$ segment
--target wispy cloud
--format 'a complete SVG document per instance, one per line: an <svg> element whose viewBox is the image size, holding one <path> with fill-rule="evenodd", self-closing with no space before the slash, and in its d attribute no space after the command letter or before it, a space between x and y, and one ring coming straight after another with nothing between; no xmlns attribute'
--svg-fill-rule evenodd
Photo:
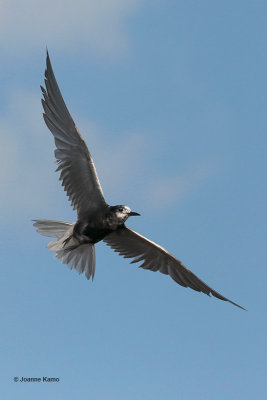
<svg viewBox="0 0 267 400"><path fill-rule="evenodd" d="M119 53L127 48L127 37L125 34L125 26L128 16L132 14L143 0L103 0L99 1L91 0L76 0L75 2L71 0L47 0L43 2L32 0L26 0L19 2L16 0L0 1L0 41L1 51L5 50L11 53L15 50L19 52L35 49L41 46L53 44L53 48L68 49L76 47L83 48L84 51L92 50L98 53L109 55L115 53Z"/></svg>
<svg viewBox="0 0 267 400"><path fill-rule="evenodd" d="M56 200L60 192L57 178L53 171L56 167L53 154L54 144L52 137L42 119L42 112L39 95L20 91L10 95L5 112L0 115L0 129L2 136L0 150L1 163L0 180L2 196L0 198L0 206L7 218L17 218L21 215L30 214L34 217L41 211L43 216L53 208L53 213L62 208ZM138 132L128 132L109 141L103 129L90 121L77 118L77 124L88 145L96 162L97 169L99 173L103 187L112 196L118 187L118 194L120 188L126 191L130 184L141 167L144 154L140 149L144 148L143 144L145 136Z"/></svg>
<svg viewBox="0 0 267 400"><path fill-rule="evenodd" d="M161 177L156 179L148 185L145 192L147 201L154 209L160 209L172 206L183 201L197 190L200 186L204 184L207 179L213 175L214 171L214 166L207 163L201 163L192 166L182 174L177 173L176 175Z"/></svg>
<svg viewBox="0 0 267 400"><path fill-rule="evenodd" d="M62 216L62 199L59 187L59 183L54 173L55 166L53 153L54 145L51 135L42 120L42 110L39 96L28 92L19 91L12 94L7 101L7 107L0 117L0 130L3 134L0 149L1 164L0 179L1 189L0 206L9 221L27 217L28 218L42 216L49 218L52 210L51 218L58 213ZM160 210L184 200L209 178L213 170L212 166L205 163L194 165L181 174L177 173L170 176L158 176L158 170L152 175L142 175L146 169L155 159L155 154L161 150L152 149L145 132L135 131L124 132L110 140L110 135L103 128L91 121L77 117L75 121L87 144L93 156L102 185L108 201L113 203L130 200L134 198L154 209Z"/></svg>
<svg viewBox="0 0 267 400"><path fill-rule="evenodd" d="M10 95L5 111L0 117L0 128L2 135L0 150L0 156L5 168L1 169L0 181L2 195L0 199L0 205L4 213L4 217L11 218L15 218L31 209L34 213L41 205L45 206L47 199L47 191L43 190L46 180L46 172L42 164L41 160L45 158L47 140L41 132L39 119L41 114L40 99L32 94L23 92L18 92Z"/></svg>

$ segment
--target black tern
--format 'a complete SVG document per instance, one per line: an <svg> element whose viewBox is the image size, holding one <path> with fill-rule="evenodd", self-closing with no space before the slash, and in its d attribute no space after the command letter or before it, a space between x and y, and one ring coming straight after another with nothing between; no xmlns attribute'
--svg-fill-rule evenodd
<svg viewBox="0 0 267 400"><path fill-rule="evenodd" d="M175 282L184 287L189 287L196 291L215 296L216 298L227 301L240 308L244 308L218 293L201 280L188 269L176 258L160 246L125 226L125 222L131 216L136 216L140 215L124 205L109 206L105 200L104 196L91 155L74 122L66 106L56 81L52 68L48 52L47 51L45 77L45 89L41 86L43 96L42 103L44 111L43 115L45 123L53 135L56 147L55 155L58 165L56 171L60 171L60 179L74 210L77 210L77 222L73 223L50 220L33 220L35 228L39 234L58 239L48 243L47 248L54 253L55 257L79 273L84 273L87 279L94 278L95 268L95 244L102 240L114 250L124 257L133 259L130 263L142 262L140 267L153 271L158 271L171 277Z"/></svg>

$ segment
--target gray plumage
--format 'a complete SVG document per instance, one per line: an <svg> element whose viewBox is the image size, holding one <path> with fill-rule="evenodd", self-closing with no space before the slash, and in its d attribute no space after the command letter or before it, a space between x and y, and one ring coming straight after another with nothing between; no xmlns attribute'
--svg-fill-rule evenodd
<svg viewBox="0 0 267 400"><path fill-rule="evenodd" d="M74 209L77 210L78 216L85 214L88 210L92 210L98 208L100 204L106 205L103 193L94 165L91 155L74 122L66 106L57 84L52 68L48 52L47 54L47 68L45 72L45 82L46 90L41 86L43 96L42 103L44 110L44 119L47 126L53 134L56 146L55 155L58 165L57 171L60 171L60 179L65 190Z"/></svg>
<svg viewBox="0 0 267 400"><path fill-rule="evenodd" d="M38 233L45 236L58 238L56 241L49 242L47 246L61 262L66 264L72 269L76 269L78 273L85 273L86 279L94 278L95 268L95 250L94 246L98 241L102 240L118 253L126 258L132 258L131 263L141 262L142 268L170 275L172 279L180 285L208 295L212 295L222 300L227 301L240 308L244 308L223 296L202 281L173 256L162 247L144 237L125 226L126 220L131 216L140 214L131 211L129 207L121 205L115 206L110 206L106 203L91 155L74 122L66 106L57 84L47 51L47 61L45 75L45 89L41 87L43 95L42 103L44 111L44 120L54 137L56 147L55 154L58 165L57 171L60 171L60 179L73 207L77 211L78 219L76 223L47 220L34 220L34 225Z"/></svg>

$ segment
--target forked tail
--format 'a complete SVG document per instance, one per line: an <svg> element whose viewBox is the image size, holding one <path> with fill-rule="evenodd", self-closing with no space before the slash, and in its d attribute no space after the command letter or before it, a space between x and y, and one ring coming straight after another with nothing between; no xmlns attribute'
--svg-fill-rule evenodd
<svg viewBox="0 0 267 400"><path fill-rule="evenodd" d="M63 263L69 266L69 268L74 269L80 274L84 272L87 279L94 278L95 268L95 250L93 244L79 244L78 240L72 236L75 223L65 222L50 220L34 220L34 226L39 234L50 237L56 237L57 241L52 241L47 244L47 248L54 253L55 258L59 259Z"/></svg>

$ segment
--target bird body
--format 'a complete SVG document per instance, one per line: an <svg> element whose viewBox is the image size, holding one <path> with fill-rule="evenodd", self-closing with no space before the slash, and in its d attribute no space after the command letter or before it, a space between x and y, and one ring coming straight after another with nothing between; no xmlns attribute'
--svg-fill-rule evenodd
<svg viewBox="0 0 267 400"><path fill-rule="evenodd" d="M47 51L45 78L45 89L41 87L43 96L42 103L44 111L43 117L46 124L54 137L56 147L55 156L58 164L57 171L60 171L60 179L73 207L77 212L78 219L76 223L65 222L50 220L34 220L34 225L38 233L45 236L57 238L46 245L61 262L76 270L80 273L85 273L86 279L94 278L95 268L95 244L102 240L118 253L126 258L132 258L131 263L142 262L141 267L153 271L158 271L171 276L173 280L182 286L210 295L231 303L238 307L243 308L220 294L202 281L188 269L176 258L160 246L127 227L125 223L130 216L140 215L124 205L111 206L107 204L96 171L91 155L74 122L66 106L56 81L52 68L49 56Z"/></svg>
<svg viewBox="0 0 267 400"><path fill-rule="evenodd" d="M140 215L136 213L132 212L130 208L126 206L121 205L115 206L108 206L108 205L95 211L84 218L78 220L74 227L72 236L79 240L82 245L83 241L94 244L102 240L109 234L113 231L119 228L124 226L124 222L126 221L129 216Z"/></svg>

